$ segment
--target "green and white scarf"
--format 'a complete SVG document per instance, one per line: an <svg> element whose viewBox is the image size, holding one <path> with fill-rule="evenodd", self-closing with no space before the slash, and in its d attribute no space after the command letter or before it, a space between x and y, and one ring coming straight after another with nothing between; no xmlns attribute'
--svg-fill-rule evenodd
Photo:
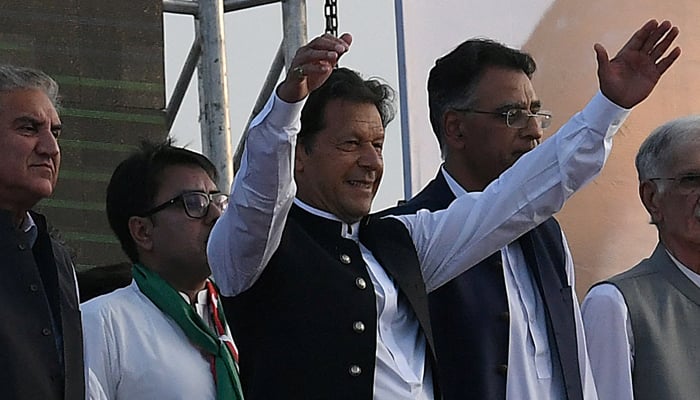
<svg viewBox="0 0 700 400"><path fill-rule="evenodd" d="M158 275L140 264L133 264L133 276L140 290L164 313L170 317L179 325L191 342L214 359L214 375L216 386L217 400L243 400L243 396L236 366L231 352L225 343L209 327L195 311L182 297L178 292ZM225 319L220 301L216 305L220 317L225 325Z"/></svg>

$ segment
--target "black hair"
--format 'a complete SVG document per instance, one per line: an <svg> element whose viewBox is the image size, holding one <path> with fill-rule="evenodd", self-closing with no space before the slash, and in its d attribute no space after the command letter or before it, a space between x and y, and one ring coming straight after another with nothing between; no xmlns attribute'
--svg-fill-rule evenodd
<svg viewBox="0 0 700 400"><path fill-rule="evenodd" d="M443 116L449 109L458 107L463 108L468 107L469 102L485 70L491 67L498 67L523 71L530 79L537 68L533 58L528 54L489 39L475 38L464 42L448 54L436 60L434 67L430 71L427 87L430 113L430 121L444 156L444 135Z"/></svg>
<svg viewBox="0 0 700 400"><path fill-rule="evenodd" d="M310 152L317 134L324 128L325 120L325 108L330 101L338 99L359 103L369 103L375 105L380 115L382 126L386 127L395 115L394 101L395 91L387 84L377 79L364 80L358 73L347 68L336 68L324 84L309 95L301 114L301 129L298 135L298 142L303 145L306 152Z"/></svg>
<svg viewBox="0 0 700 400"><path fill-rule="evenodd" d="M130 233L129 226L129 219L133 216L141 216L154 206L153 201L160 188L163 171L168 167L180 165L189 165L202 168L214 182L217 178L217 172L215 166L205 156L187 149L174 147L169 140L163 143L143 142L139 150L120 163L113 173L107 188L106 197L106 210L110 226L119 240L122 248L132 262L139 262L139 257L135 243Z"/></svg>

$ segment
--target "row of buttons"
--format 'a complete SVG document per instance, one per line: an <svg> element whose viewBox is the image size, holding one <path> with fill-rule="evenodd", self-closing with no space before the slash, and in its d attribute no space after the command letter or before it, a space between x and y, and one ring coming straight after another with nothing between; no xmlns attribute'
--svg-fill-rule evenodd
<svg viewBox="0 0 700 400"><path fill-rule="evenodd" d="M365 324L361 321L357 321L353 323L353 331L359 334L365 332ZM361 277L357 277L355 280L355 286L361 290L365 290L367 288L367 284L365 279ZM359 376L362 372L361 368L357 365L351 365L348 371L351 376ZM352 262L351 257L346 254L340 254L340 260L342 264L348 265Z"/></svg>
<svg viewBox="0 0 700 400"><path fill-rule="evenodd" d="M361 367L357 365L351 365L348 371L351 376L356 377L361 375L362 371ZM363 333L365 330L365 324L361 321L354 322L352 327L354 332L358 333ZM365 279L361 277L355 279L355 286L361 290L365 290L367 287L367 283ZM346 254L340 254L340 262L348 266L352 261L351 257Z"/></svg>

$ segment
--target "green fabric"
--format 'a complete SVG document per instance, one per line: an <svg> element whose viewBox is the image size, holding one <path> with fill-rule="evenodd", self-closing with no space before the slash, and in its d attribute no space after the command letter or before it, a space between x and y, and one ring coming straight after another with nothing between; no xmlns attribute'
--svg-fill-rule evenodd
<svg viewBox="0 0 700 400"><path fill-rule="evenodd" d="M192 307L182 298L180 294L158 275L140 264L133 264L133 276L140 290L164 313L173 319L183 330L188 338L200 349L215 357L216 383L217 400L243 400L243 396L237 370L232 355L226 346L196 313ZM223 323L224 319L222 307L219 303L219 312Z"/></svg>

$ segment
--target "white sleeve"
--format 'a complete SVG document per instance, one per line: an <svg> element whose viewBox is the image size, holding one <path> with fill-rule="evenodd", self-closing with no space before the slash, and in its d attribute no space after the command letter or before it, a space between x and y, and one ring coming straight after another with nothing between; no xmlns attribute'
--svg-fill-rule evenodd
<svg viewBox="0 0 700 400"><path fill-rule="evenodd" d="M459 197L446 209L432 213L422 209L413 215L395 216L405 224L412 237L421 262L424 277L428 291L434 290L538 225L559 210L570 196L599 173L610 152L613 136L630 111L613 104L599 92L584 109L569 120L557 133L520 159L482 192L465 194Z"/></svg>
<svg viewBox="0 0 700 400"><path fill-rule="evenodd" d="M629 313L623 297L619 290L612 284L602 284L592 288L583 301L582 308L583 321L586 331L586 340L594 378L600 400L633 400L632 378L633 362L633 349L634 343Z"/></svg>
<svg viewBox="0 0 700 400"><path fill-rule="evenodd" d="M215 280L223 295L232 296L240 293L251 287L261 274L280 243L288 212L292 204L296 189L293 179L293 165L296 136L300 127L299 117L304 101L291 104L283 101L273 94L259 115L252 121L240 167L233 184L228 208L216 223L209 238L207 250L209 263Z"/></svg>

